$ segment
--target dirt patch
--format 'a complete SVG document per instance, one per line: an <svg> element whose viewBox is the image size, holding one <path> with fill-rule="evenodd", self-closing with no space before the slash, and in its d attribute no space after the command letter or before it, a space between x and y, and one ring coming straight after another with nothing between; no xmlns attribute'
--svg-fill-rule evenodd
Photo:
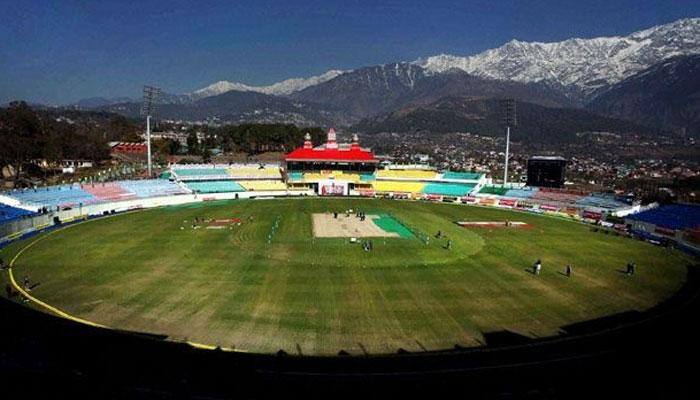
<svg viewBox="0 0 700 400"><path fill-rule="evenodd" d="M373 220L380 217L376 215L367 215L364 221L353 214L337 214L337 218L331 213L322 213L318 214L313 214L313 232L315 237L325 238L338 237L354 237L358 238L367 237L399 237L398 233L385 231L375 224Z"/></svg>

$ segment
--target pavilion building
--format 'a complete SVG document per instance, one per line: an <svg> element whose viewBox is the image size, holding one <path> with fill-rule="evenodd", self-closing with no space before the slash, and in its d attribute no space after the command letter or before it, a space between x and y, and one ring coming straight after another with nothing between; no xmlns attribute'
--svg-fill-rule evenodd
<svg viewBox="0 0 700 400"><path fill-rule="evenodd" d="M374 181L379 161L371 150L360 146L358 136L354 135L351 143L341 144L337 143L335 130L331 128L328 132L326 143L314 148L310 135L306 134L303 146L292 151L285 156L287 182L291 189L312 189L319 195L373 194L371 182Z"/></svg>

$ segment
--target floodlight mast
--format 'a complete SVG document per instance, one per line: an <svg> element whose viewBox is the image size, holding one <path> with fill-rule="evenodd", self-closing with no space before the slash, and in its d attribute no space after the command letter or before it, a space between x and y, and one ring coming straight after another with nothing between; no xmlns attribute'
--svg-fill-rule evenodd
<svg viewBox="0 0 700 400"><path fill-rule="evenodd" d="M505 158L504 173L504 177L503 181L504 187L507 185L508 179L508 173L509 151L509 143L510 131L510 127L511 126L507 125L506 130L506 145ZM150 154L149 152L149 156L150 158Z"/></svg>
<svg viewBox="0 0 700 400"><path fill-rule="evenodd" d="M151 133L150 122L151 118L155 112L155 104L161 92L159 88L152 86L145 85L143 88L143 103L141 112L146 118L146 130L147 152L147 168L148 178L152 177L152 162L151 139Z"/></svg>
<svg viewBox="0 0 700 400"><path fill-rule="evenodd" d="M147 143L147 173L149 178L153 177L152 176L152 152L151 148L150 127L150 120L151 116L147 114L146 123L146 129L147 135L146 133L147 139L146 137Z"/></svg>
<svg viewBox="0 0 700 400"><path fill-rule="evenodd" d="M511 99L506 99L501 102L503 117L502 123L506 126L506 148L505 152L504 173L503 186L505 187L508 182L508 173L509 153L510 131L511 127L515 127L517 123L516 114L516 105L515 100Z"/></svg>

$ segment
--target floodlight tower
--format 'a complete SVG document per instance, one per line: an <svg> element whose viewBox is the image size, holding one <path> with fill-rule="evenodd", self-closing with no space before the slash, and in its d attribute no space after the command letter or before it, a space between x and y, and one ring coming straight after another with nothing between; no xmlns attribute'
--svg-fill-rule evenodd
<svg viewBox="0 0 700 400"><path fill-rule="evenodd" d="M161 93L161 89L157 88L157 87L145 85L143 88L143 102L141 112L142 116L146 116L146 130L147 152L147 170L149 178L152 176L152 167L151 144L151 133L150 122L151 118L155 113L155 108L156 102Z"/></svg>
<svg viewBox="0 0 700 400"><path fill-rule="evenodd" d="M510 132L511 127L515 127L517 125L516 112L516 103L514 99L506 99L501 101L502 115L502 123L506 128L506 148L505 152L504 175L503 183L504 187L507 185L508 179L508 172Z"/></svg>

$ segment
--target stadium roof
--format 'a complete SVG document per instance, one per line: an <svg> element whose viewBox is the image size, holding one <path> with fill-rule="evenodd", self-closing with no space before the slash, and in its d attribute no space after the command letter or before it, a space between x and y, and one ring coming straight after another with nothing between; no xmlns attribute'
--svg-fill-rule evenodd
<svg viewBox="0 0 700 400"><path fill-rule="evenodd" d="M285 161L308 161L341 162L355 162L378 163L379 161L370 149L364 149L359 146L357 135L354 136L352 144L348 145L338 145L335 140L335 131L331 128L328 133L328 139L325 145L319 146L314 148L311 143L310 135L307 134L303 147L298 148L289 153L285 157Z"/></svg>

